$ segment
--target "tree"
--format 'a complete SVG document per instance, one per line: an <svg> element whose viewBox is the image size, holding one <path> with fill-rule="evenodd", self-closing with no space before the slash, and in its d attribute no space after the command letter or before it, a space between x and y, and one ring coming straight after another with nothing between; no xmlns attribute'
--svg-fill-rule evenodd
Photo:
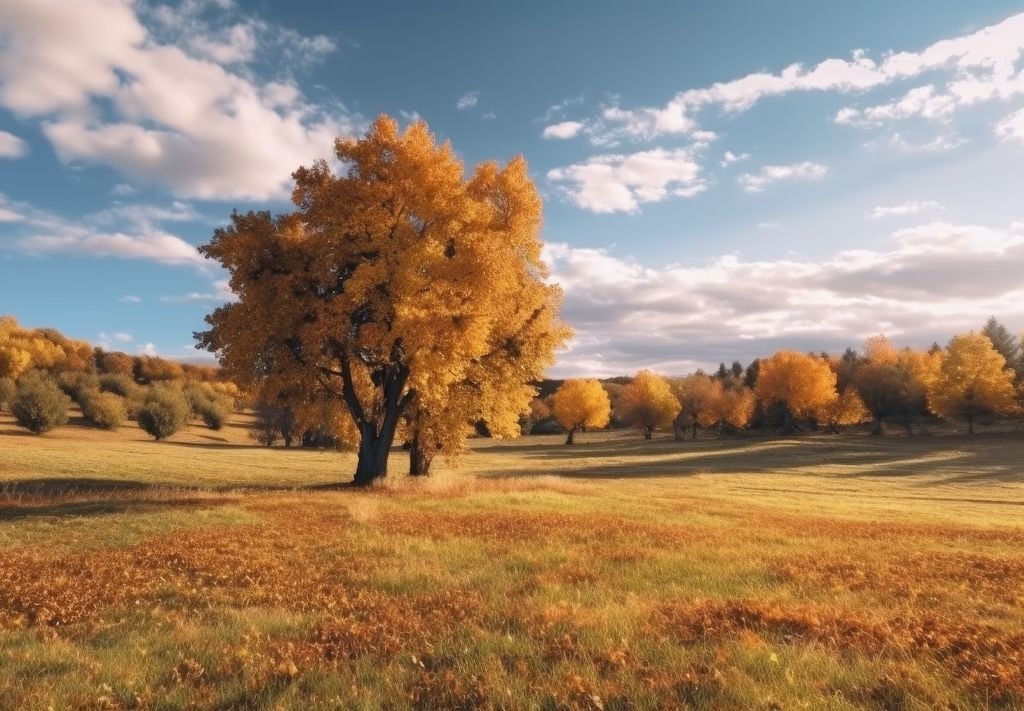
<svg viewBox="0 0 1024 711"><path fill-rule="evenodd" d="M731 366L730 370L732 377L735 382L741 382L744 374L744 369L742 365L739 361L734 361Z"/></svg>
<svg viewBox="0 0 1024 711"><path fill-rule="evenodd" d="M926 384L935 363L935 356L908 349L897 351L884 335L869 338L865 345L865 356L856 366L849 380L860 396L872 419L872 434L881 435L883 422L887 418L895 418L909 432L914 419L926 411Z"/></svg>
<svg viewBox="0 0 1024 711"><path fill-rule="evenodd" d="M644 439L652 439L654 431L670 426L680 409L679 401L673 393L669 384L665 379L647 370L643 370L637 373L631 382L622 389L616 408L622 420L642 430Z"/></svg>
<svg viewBox="0 0 1024 711"><path fill-rule="evenodd" d="M17 387L15 382L12 378L6 377L0 377L0 410L9 409L12 404L17 391Z"/></svg>
<svg viewBox="0 0 1024 711"><path fill-rule="evenodd" d="M164 439L171 436L188 423L189 415L189 404L179 389L169 386L157 386L147 396L137 416L137 421L140 427L157 440Z"/></svg>
<svg viewBox="0 0 1024 711"><path fill-rule="evenodd" d="M345 172L335 176L324 161L296 171L293 198L297 211L274 218L267 212L238 214L200 250L227 269L237 301L218 309L206 319L211 329L198 335L201 346L215 352L230 378L272 401L282 391L298 391L306 398L330 397L344 404L359 443L354 484L368 485L387 474L389 453L400 423L412 413L418 427L432 427L434 435L471 413L430 410L454 387L490 389L488 383L475 380L493 372L482 361L502 352L516 362L516 371L535 374L549 363L570 334L556 319L562 292L547 283L539 236L542 204L521 157L501 169L494 163L481 164L468 180L449 143L437 146L425 123L417 121L401 134L394 120L381 115L362 140L337 140L334 151Z"/></svg>
<svg viewBox="0 0 1024 711"><path fill-rule="evenodd" d="M679 411L673 421L673 428L677 440L682 440L686 429L691 429L691 439L695 439L698 427L709 427L719 421L719 405L723 392L722 382L716 377L712 378L701 372L675 381L672 385L672 390L679 403Z"/></svg>
<svg viewBox="0 0 1024 711"><path fill-rule="evenodd" d="M296 431L295 416L290 406L286 404L274 404L261 401L256 404L254 411L255 419L251 435L256 442L268 447L272 446L281 438L286 448L292 446Z"/></svg>
<svg viewBox="0 0 1024 711"><path fill-rule="evenodd" d="M1017 380L1021 377L1024 366L1021 357L1021 348L1017 338L992 315L986 323L981 333L989 339L997 352L1004 357L1006 366L1014 370Z"/></svg>
<svg viewBox="0 0 1024 711"><path fill-rule="evenodd" d="M562 427L568 430L567 445L573 444L575 431L585 428L601 428L608 424L611 413L611 403L606 391L597 379L569 379L557 390L553 397L553 408L554 416Z"/></svg>
<svg viewBox="0 0 1024 711"><path fill-rule="evenodd" d="M738 430L747 427L752 419L756 406L756 398L752 390L743 386L731 389L723 390L716 403L716 416L719 423Z"/></svg>
<svg viewBox="0 0 1024 711"><path fill-rule="evenodd" d="M22 377L18 383L17 391L11 406L11 411L17 423L35 434L39 434L49 431L67 423L68 419L67 411L71 404L71 399L61 391L52 378L37 372L30 372Z"/></svg>
<svg viewBox="0 0 1024 711"><path fill-rule="evenodd" d="M871 417L860 396L854 387L847 387L830 400L819 412L817 416L818 421L827 427L830 432L838 435L840 426L848 426L863 423Z"/></svg>
<svg viewBox="0 0 1024 711"><path fill-rule="evenodd" d="M756 388L760 370L761 361L756 357L747 368L744 374L743 381L744 386L756 391Z"/></svg>
<svg viewBox="0 0 1024 711"><path fill-rule="evenodd" d="M969 433L973 435L976 418L983 415L1009 415L1017 412L1019 408L1013 382L1014 372L1006 366L1006 361L986 335L972 333L954 336L942 355L937 372L928 390L928 404L931 411L947 420L961 419L967 422Z"/></svg>
<svg viewBox="0 0 1024 711"><path fill-rule="evenodd" d="M713 377L721 382L724 382L728 380L731 374L730 370L725 366L724 362L720 363L720 364Z"/></svg>
<svg viewBox="0 0 1024 711"><path fill-rule="evenodd" d="M836 375L825 360L794 351L784 350L776 353L771 357L761 361L756 391L758 399L766 405L776 404L785 408L784 431L791 432L794 427L794 418L812 417L829 403L835 396Z"/></svg>

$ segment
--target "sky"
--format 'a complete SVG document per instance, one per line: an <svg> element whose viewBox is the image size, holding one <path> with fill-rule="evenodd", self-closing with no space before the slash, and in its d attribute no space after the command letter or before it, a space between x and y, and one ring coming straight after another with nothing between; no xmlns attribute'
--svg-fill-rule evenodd
<svg viewBox="0 0 1024 711"><path fill-rule="evenodd" d="M289 174L298 167L329 156L335 136L357 136L383 111L405 124L421 117L468 165L524 155L545 202L544 254L565 295L562 315L577 333L550 373L557 376L627 374L646 367L672 375L765 355L779 348L839 351L881 332L903 345L925 346L998 317L1014 331L1024 325L1024 2L927 0L847 3L726 1L714 2L358 2L203 0L172 2L110 0L0 0L0 312L117 350L193 360L211 357L192 345L205 315L231 298L223 273L196 252L235 209L289 210Z"/></svg>

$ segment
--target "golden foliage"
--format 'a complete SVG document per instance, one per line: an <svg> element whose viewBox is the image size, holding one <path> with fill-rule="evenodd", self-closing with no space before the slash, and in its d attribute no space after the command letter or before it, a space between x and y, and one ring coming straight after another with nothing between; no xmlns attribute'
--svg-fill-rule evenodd
<svg viewBox="0 0 1024 711"><path fill-rule="evenodd" d="M204 344L217 353L228 372L243 385L261 388L265 400L287 399L299 408L310 393L343 400L362 442L357 477L364 484L386 473L387 452L402 417L408 413L411 430L441 450L461 447L468 423L482 418L496 431L511 433L533 394L523 384L539 377L569 333L557 320L561 290L545 282L546 268L540 257L541 201L521 157L500 168L495 163L482 163L468 180L449 143L438 145L424 122L415 122L402 134L394 120L381 115L361 140L338 139L335 154L347 172L335 176L324 161L295 171L294 212L273 218L266 212L233 215L231 227L217 231L203 252L227 268L237 300L211 314Z"/></svg>
<svg viewBox="0 0 1024 711"><path fill-rule="evenodd" d="M642 370L635 375L630 383L623 388L615 405L617 415L622 420L643 431L645 438L650 438L655 430L663 429L671 425L680 409L679 401L673 393L671 387L666 379L647 370Z"/></svg>
<svg viewBox="0 0 1024 711"><path fill-rule="evenodd" d="M932 412L946 419L964 419L973 433L974 420L980 415L1008 415L1019 411L1014 384L1014 371L1006 367L1005 360L985 335L972 333L955 336L941 355L941 359L928 388L928 404Z"/></svg>
<svg viewBox="0 0 1024 711"><path fill-rule="evenodd" d="M835 396L836 376L825 360L794 351L783 350L761 361L756 390L758 399L765 404L778 404L784 406L793 417L813 417L830 403Z"/></svg>
<svg viewBox="0 0 1024 711"><path fill-rule="evenodd" d="M611 403L606 391L597 379L567 379L553 395L553 413L560 425L567 430L575 430L583 427L592 428L601 428L609 423L611 412Z"/></svg>
<svg viewBox="0 0 1024 711"><path fill-rule="evenodd" d="M868 420L871 416L855 388L851 386L836 395L817 413L816 420L836 431L841 426L847 426L860 424Z"/></svg>

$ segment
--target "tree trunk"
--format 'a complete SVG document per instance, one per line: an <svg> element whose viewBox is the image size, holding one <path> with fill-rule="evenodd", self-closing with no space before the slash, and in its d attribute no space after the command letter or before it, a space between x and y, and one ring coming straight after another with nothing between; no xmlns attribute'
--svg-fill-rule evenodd
<svg viewBox="0 0 1024 711"><path fill-rule="evenodd" d="M645 440L650 440L653 436L653 427L649 425L645 426L644 437Z"/></svg>
<svg viewBox="0 0 1024 711"><path fill-rule="evenodd" d="M694 421L692 425L691 434L691 439L694 440L696 439L698 424L695 418Z"/></svg>
<svg viewBox="0 0 1024 711"><path fill-rule="evenodd" d="M876 415L873 419L871 434L875 436L880 436L883 434L882 423L882 418L877 416Z"/></svg>
<svg viewBox="0 0 1024 711"><path fill-rule="evenodd" d="M792 414L787 408L784 416L783 427L783 434L793 434L795 427Z"/></svg>
<svg viewBox="0 0 1024 711"><path fill-rule="evenodd" d="M409 448L410 466L409 473L413 476L429 476L433 457L433 453L423 446L418 437L414 437Z"/></svg>
<svg viewBox="0 0 1024 711"><path fill-rule="evenodd" d="M576 426L569 429L567 438L565 442L566 445L574 445L574 435L576 430Z"/></svg>

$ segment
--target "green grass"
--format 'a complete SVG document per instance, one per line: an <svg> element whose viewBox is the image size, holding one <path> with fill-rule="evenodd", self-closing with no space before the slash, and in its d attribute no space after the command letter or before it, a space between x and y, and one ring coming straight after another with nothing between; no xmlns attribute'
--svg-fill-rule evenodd
<svg viewBox="0 0 1024 711"><path fill-rule="evenodd" d="M1013 435L870 438L858 436L644 442L631 433L587 433L571 448L555 435L505 442L475 439L466 455L425 482L394 476L388 485L368 492L322 487L349 480L354 462L351 454L252 447L241 416L219 433L196 427L158 444L132 426L113 433L73 425L41 437L24 436L0 415L0 708L882 708L1012 708L1024 706L1024 437ZM404 455L396 450L393 471L404 471Z"/></svg>

